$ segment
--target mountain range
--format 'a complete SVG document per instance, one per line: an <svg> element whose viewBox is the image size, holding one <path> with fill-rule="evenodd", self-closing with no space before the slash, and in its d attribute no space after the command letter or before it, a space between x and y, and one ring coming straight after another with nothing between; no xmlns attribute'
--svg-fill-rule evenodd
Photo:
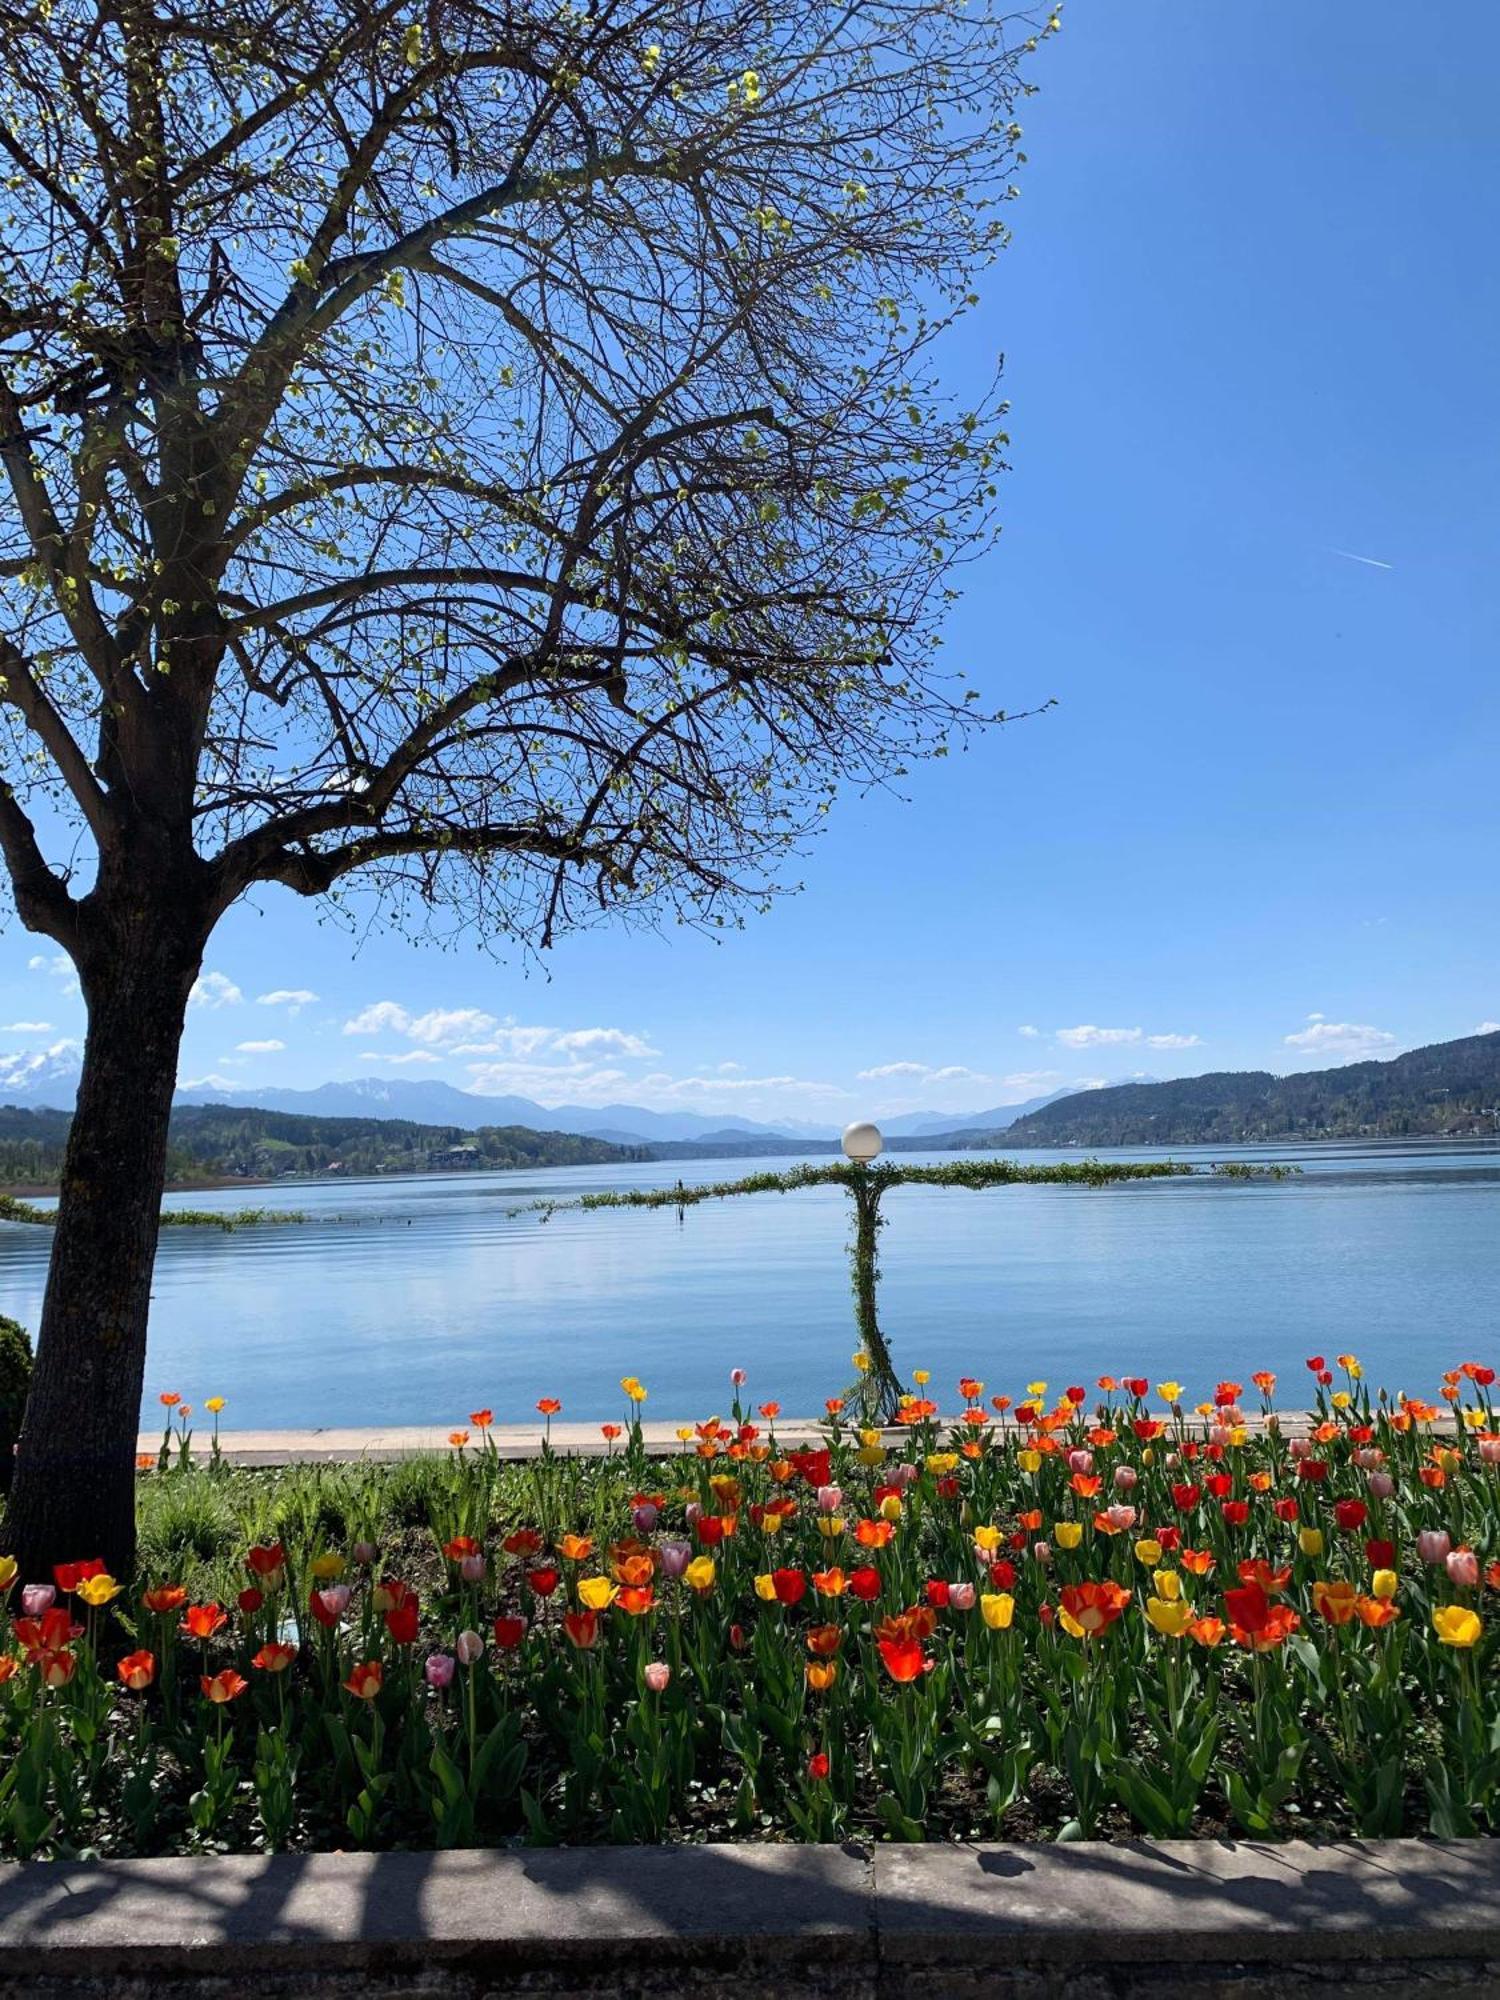
<svg viewBox="0 0 1500 2000"><path fill-rule="evenodd" d="M627 1103L545 1106L521 1095L483 1096L440 1081L363 1077L307 1088L181 1088L177 1103L240 1107L324 1118L398 1119L422 1125L464 1128L515 1127L595 1138L617 1145L704 1140L722 1146L738 1139L836 1140L842 1128L835 1124L790 1120L770 1125L730 1114L657 1111ZM80 1075L76 1051L65 1044L53 1049L0 1059L0 1102L26 1108L71 1109ZM1002 1130L1017 1118L1050 1104L1062 1092L972 1114L913 1112L879 1120L890 1137L919 1137L961 1130Z"/></svg>
<svg viewBox="0 0 1500 2000"><path fill-rule="evenodd" d="M1036 1109L1011 1124L1004 1137L1007 1147L1085 1147L1160 1146L1375 1137L1472 1137L1500 1134L1500 1031L1425 1046L1389 1060L1358 1062L1331 1069L1279 1077L1267 1072L1219 1072L1186 1079L1105 1087Z"/></svg>

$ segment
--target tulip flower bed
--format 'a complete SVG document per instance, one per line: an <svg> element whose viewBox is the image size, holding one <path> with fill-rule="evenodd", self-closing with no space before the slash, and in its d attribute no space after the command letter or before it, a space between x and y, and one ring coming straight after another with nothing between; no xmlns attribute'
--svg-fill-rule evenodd
<svg viewBox="0 0 1500 2000"><path fill-rule="evenodd" d="M1493 1672L1500 1584L1500 1430L1488 1367L1453 1370L1434 1403L1370 1393L1352 1357L1312 1368L1313 1411L1295 1427L1277 1419L1268 1374L1189 1406L1178 1385L1133 1379L992 1398L966 1378L957 1420L943 1421L920 1376L896 1436L859 1428L832 1402L820 1444L785 1450L770 1402L684 1428L677 1458L649 1459L636 1421L645 1392L629 1378L625 1421L605 1428L599 1457L503 1461L479 1410L444 1455L392 1464L237 1472L172 1431L140 1480L141 1574L126 1586L80 1555L45 1582L0 1573L0 1852L16 1855L731 1838L964 1838L1474 1834L1500 1825L1500 1701Z"/></svg>

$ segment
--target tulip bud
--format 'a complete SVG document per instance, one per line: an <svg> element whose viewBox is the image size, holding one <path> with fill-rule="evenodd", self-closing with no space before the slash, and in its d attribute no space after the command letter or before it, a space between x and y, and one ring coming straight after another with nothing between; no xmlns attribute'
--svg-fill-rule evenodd
<svg viewBox="0 0 1500 2000"><path fill-rule="evenodd" d="M818 1488L816 1497L819 1511L826 1515L837 1514L843 1501L843 1489L837 1485L826 1485Z"/></svg>
<svg viewBox="0 0 1500 2000"><path fill-rule="evenodd" d="M1385 1462L1385 1452L1378 1447L1371 1446L1362 1448L1355 1453L1355 1461L1360 1468L1367 1471L1380 1468Z"/></svg>
<svg viewBox="0 0 1500 2000"><path fill-rule="evenodd" d="M484 1641L479 1633L471 1629L465 1629L458 1634L455 1649L459 1662L467 1667L473 1666L482 1657L484 1650Z"/></svg>
<svg viewBox="0 0 1500 2000"><path fill-rule="evenodd" d="M55 1586L48 1584L28 1584L23 1587L20 1599L22 1615L33 1618L40 1617L53 1606L56 1600Z"/></svg>
<svg viewBox="0 0 1500 2000"><path fill-rule="evenodd" d="M696 1523L703 1513L703 1509L701 1503L697 1501L692 1501L686 1504L684 1511L685 1518L689 1525Z"/></svg>
<svg viewBox="0 0 1500 2000"><path fill-rule="evenodd" d="M1138 1483L1138 1472L1133 1466L1121 1465L1114 1468L1113 1483L1116 1490L1125 1493L1133 1491Z"/></svg>
<svg viewBox="0 0 1500 2000"><path fill-rule="evenodd" d="M1371 1595L1379 1601L1388 1601L1396 1595L1398 1584L1397 1572L1388 1568L1378 1568L1373 1573L1371 1583Z"/></svg>
<svg viewBox="0 0 1500 2000"><path fill-rule="evenodd" d="M643 1670L643 1679L646 1686L651 1692L658 1694L665 1692L671 1677L671 1669L665 1662L655 1661L646 1665Z"/></svg>
<svg viewBox="0 0 1500 2000"><path fill-rule="evenodd" d="M1377 1470L1367 1473L1367 1486L1372 1498L1382 1501L1391 1499L1395 1492L1395 1481L1389 1473Z"/></svg>
<svg viewBox="0 0 1500 2000"><path fill-rule="evenodd" d="M691 1545L685 1541L669 1540L661 1543L658 1552L662 1574L669 1579L680 1579L692 1557Z"/></svg>
<svg viewBox="0 0 1500 2000"><path fill-rule="evenodd" d="M379 1552L376 1543L361 1540L353 1545L352 1554L356 1563L363 1567L371 1567L378 1559Z"/></svg>
<svg viewBox="0 0 1500 2000"><path fill-rule="evenodd" d="M976 1591L973 1582L960 1581L949 1584L949 1604L954 1610L966 1612L973 1610L976 1599Z"/></svg>
<svg viewBox="0 0 1500 2000"><path fill-rule="evenodd" d="M1087 1475L1093 1471L1094 1457L1092 1451L1084 1449L1076 1449L1069 1452L1067 1462L1071 1472Z"/></svg>
<svg viewBox="0 0 1500 2000"><path fill-rule="evenodd" d="M1137 1510L1132 1506L1116 1504L1105 1510L1107 1518L1114 1529L1118 1532L1127 1532L1134 1526L1137 1516Z"/></svg>
<svg viewBox="0 0 1500 2000"><path fill-rule="evenodd" d="M1032 1554L1035 1561L1040 1565L1044 1567L1050 1566L1052 1558L1052 1549L1050 1543L1043 1541L1038 1541L1033 1545Z"/></svg>
<svg viewBox="0 0 1500 2000"><path fill-rule="evenodd" d="M644 1502L637 1505L632 1512L632 1522L637 1534L644 1536L651 1534L655 1529L659 1520L659 1510L653 1503Z"/></svg>
<svg viewBox="0 0 1500 2000"><path fill-rule="evenodd" d="M477 1554L462 1557L459 1567L462 1580L470 1584L476 1584L483 1580L486 1570L485 1557Z"/></svg>
<svg viewBox="0 0 1500 2000"><path fill-rule="evenodd" d="M746 1371L742 1368L736 1367L730 1371L730 1381L732 1386L737 1389L744 1386L747 1379Z"/></svg>
<svg viewBox="0 0 1500 2000"><path fill-rule="evenodd" d="M1417 1537L1418 1552L1423 1562L1433 1566L1445 1563L1451 1549L1451 1538L1446 1530L1421 1530Z"/></svg>
<svg viewBox="0 0 1500 2000"><path fill-rule="evenodd" d="M1476 1588L1479 1580L1479 1566L1477 1557L1472 1550L1458 1549L1447 1554L1445 1566L1450 1581L1459 1588Z"/></svg>
<svg viewBox="0 0 1500 2000"><path fill-rule="evenodd" d="M454 1656L446 1653L434 1653L428 1657L424 1664L424 1679L429 1686L438 1690L446 1689L453 1680L456 1664Z"/></svg>

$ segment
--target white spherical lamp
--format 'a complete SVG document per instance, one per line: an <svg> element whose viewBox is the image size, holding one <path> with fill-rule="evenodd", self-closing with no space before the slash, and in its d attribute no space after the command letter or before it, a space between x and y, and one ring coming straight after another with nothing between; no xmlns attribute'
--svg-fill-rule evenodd
<svg viewBox="0 0 1500 2000"><path fill-rule="evenodd" d="M883 1149L883 1139L879 1130L872 1122L858 1121L847 1126L842 1135L842 1149L849 1160L866 1165L876 1159Z"/></svg>

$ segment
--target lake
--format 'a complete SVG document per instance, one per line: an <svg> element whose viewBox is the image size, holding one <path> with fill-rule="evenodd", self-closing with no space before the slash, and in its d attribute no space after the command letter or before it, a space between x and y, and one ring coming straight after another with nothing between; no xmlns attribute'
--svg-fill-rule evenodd
<svg viewBox="0 0 1500 2000"><path fill-rule="evenodd" d="M649 1386L651 1416L688 1418L725 1410L729 1368L746 1367L753 1401L775 1397L791 1415L811 1412L849 1380L854 1338L846 1250L851 1205L839 1189L744 1197L695 1209L519 1215L518 1204L601 1188L730 1178L790 1158L305 1184L172 1197L174 1205L235 1209L254 1201L307 1211L307 1222L234 1233L185 1228L164 1232L154 1282L147 1390L176 1389L196 1407L215 1392L228 1398L227 1426L459 1422L484 1403L504 1422L526 1418L540 1394L560 1395L569 1418L618 1415L618 1377L631 1371ZM1441 1370L1470 1357L1500 1363L1500 1143L1419 1143L1176 1151L1176 1158L1278 1160L1302 1166L1303 1176L1279 1183L1200 1179L1103 1188L899 1189L886 1196L880 1316L900 1369L928 1367L947 1404L961 1372L1013 1393L1032 1378L1091 1383L1100 1372L1177 1376L1195 1401L1221 1377L1277 1369L1286 1403L1302 1397L1306 1355L1355 1351L1374 1381L1431 1395ZM0 1226L0 1309L36 1327L50 1237L40 1227Z"/></svg>

